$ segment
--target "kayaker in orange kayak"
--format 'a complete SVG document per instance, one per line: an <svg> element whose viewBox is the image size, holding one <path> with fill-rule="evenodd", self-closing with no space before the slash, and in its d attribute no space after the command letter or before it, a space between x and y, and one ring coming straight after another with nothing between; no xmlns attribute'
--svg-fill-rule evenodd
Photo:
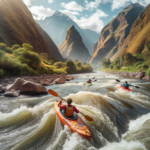
<svg viewBox="0 0 150 150"><path fill-rule="evenodd" d="M67 104L69 105L63 105L62 102L64 100L63 97L59 103L58 102L58 107L61 107L59 108L64 110L64 115L67 117L72 117L74 112L79 113L79 111L75 106L71 105L72 101L72 99L70 98L67 99Z"/></svg>
<svg viewBox="0 0 150 150"><path fill-rule="evenodd" d="M129 89L129 86L133 86L134 87L133 85L127 83L129 82L126 81L123 83L122 84L125 89Z"/></svg>

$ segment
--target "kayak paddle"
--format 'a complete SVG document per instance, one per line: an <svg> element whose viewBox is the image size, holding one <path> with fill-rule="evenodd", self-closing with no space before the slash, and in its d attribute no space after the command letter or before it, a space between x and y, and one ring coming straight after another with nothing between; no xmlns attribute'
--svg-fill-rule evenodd
<svg viewBox="0 0 150 150"><path fill-rule="evenodd" d="M62 99L56 92L50 89L47 91L52 95L56 97L60 97ZM84 114L80 112L80 114L81 114L89 121L93 121L93 120L90 116L84 115ZM64 100L66 101L65 98Z"/></svg>
<svg viewBox="0 0 150 150"><path fill-rule="evenodd" d="M117 82L121 82L122 83L120 80L116 79ZM139 88L138 86L134 86L133 84L134 87Z"/></svg>

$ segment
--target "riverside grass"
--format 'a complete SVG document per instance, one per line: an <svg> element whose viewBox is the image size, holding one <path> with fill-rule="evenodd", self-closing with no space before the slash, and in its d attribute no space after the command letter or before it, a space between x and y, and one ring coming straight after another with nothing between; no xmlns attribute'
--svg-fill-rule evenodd
<svg viewBox="0 0 150 150"><path fill-rule="evenodd" d="M87 64L83 65L81 64L79 68L77 64L77 63L72 62L74 61L68 60L65 62L60 62L57 58L50 56L47 54L39 55L38 53L33 52L33 47L30 45L26 43L22 44L22 47L17 45L16 44L11 47L9 47L5 44L4 43L0 43L0 78L4 77L5 76L21 76L28 75L32 76L33 75L52 74L59 74L66 73L64 74L70 73L70 74L74 73L91 72L92 72L92 68L91 66ZM8 50L9 48L9 52ZM43 56L44 55L44 59Z"/></svg>

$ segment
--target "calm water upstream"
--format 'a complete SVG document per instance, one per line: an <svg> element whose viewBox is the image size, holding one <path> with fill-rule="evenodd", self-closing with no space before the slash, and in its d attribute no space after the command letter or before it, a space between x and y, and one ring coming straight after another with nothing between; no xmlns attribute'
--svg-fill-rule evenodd
<svg viewBox="0 0 150 150"><path fill-rule="evenodd" d="M132 88L132 92L128 92L124 91L119 88L119 83L114 80L119 78L115 75L99 72L94 73L84 74L76 74L77 78L65 84L48 86L45 88L54 90L62 97L66 98L71 97L73 100L75 106L82 112L92 117L95 121L89 122L82 117L91 132L92 136L90 141L88 141L77 134L70 131L67 126L62 125L56 115L54 108L54 102L59 99L50 95L33 97L29 96L27 97L21 96L17 98L9 98L0 96L0 150L144 150L148 149L144 145L149 146L150 140L150 134L145 137L145 132L149 133L150 131L150 82L134 79L126 79L122 78L121 81L125 81L128 80L131 84L139 86L140 89ZM83 85L86 80L91 77L95 77L98 81L94 82L92 86ZM142 126L146 120L149 127ZM129 140L133 135L138 140ZM141 128L145 131L142 134Z"/></svg>

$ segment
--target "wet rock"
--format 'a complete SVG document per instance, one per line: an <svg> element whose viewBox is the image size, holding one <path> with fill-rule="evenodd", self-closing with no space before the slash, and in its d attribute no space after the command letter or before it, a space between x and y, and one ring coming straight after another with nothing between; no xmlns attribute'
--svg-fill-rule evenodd
<svg viewBox="0 0 150 150"><path fill-rule="evenodd" d="M54 83L57 84L64 84L65 82L64 78L59 78L55 80Z"/></svg>
<svg viewBox="0 0 150 150"><path fill-rule="evenodd" d="M40 83L44 86L47 86L51 84L52 81L50 80L45 80Z"/></svg>
<svg viewBox="0 0 150 150"><path fill-rule="evenodd" d="M21 93L30 94L34 94L32 95L37 94L48 94L47 90L46 89L43 85L34 83L29 81L27 81L24 83L23 84L21 88Z"/></svg>
<svg viewBox="0 0 150 150"><path fill-rule="evenodd" d="M143 77L142 79L146 80L150 80L150 77L148 76Z"/></svg>
<svg viewBox="0 0 150 150"><path fill-rule="evenodd" d="M20 92L20 90L10 90L12 91L7 91L3 94L6 96L15 97L19 96Z"/></svg>
<svg viewBox="0 0 150 150"><path fill-rule="evenodd" d="M143 76L144 78L146 74L146 72L139 72L137 76L136 77L136 78L140 78L140 80Z"/></svg>
<svg viewBox="0 0 150 150"><path fill-rule="evenodd" d="M26 80L19 78L17 78L13 85L8 86L7 89L9 91L13 89L17 90L21 90L20 89L24 82L25 84Z"/></svg>

